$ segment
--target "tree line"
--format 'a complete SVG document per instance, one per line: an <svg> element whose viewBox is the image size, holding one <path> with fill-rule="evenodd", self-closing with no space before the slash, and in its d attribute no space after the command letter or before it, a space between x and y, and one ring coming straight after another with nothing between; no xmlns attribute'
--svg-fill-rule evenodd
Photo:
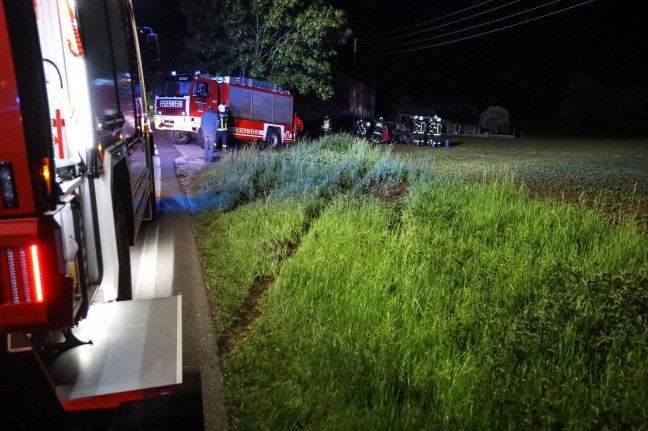
<svg viewBox="0 0 648 431"><path fill-rule="evenodd" d="M611 134L636 135L648 133L648 85L640 86L632 90L616 86L609 86L605 84L596 76L581 73L577 73L570 78L563 88L562 100L556 111L556 122L565 130L577 135L586 134Z"/></svg>

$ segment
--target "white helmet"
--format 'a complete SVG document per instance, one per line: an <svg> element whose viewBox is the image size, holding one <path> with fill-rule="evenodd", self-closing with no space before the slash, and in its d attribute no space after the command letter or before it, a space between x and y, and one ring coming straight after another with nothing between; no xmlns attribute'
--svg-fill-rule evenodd
<svg viewBox="0 0 648 431"><path fill-rule="evenodd" d="M414 117L414 120L417 120L418 118L418 117L416 114Z"/></svg>
<svg viewBox="0 0 648 431"><path fill-rule="evenodd" d="M370 126L370 122L368 121L364 124L368 127Z"/></svg>
<svg viewBox="0 0 648 431"><path fill-rule="evenodd" d="M224 113L226 110L225 104L220 104L218 107L218 111L222 113Z"/></svg>

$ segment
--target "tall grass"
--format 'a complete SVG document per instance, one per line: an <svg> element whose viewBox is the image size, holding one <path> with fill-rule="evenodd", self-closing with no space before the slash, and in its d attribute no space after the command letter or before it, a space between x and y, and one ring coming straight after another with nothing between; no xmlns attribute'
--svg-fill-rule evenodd
<svg viewBox="0 0 648 431"><path fill-rule="evenodd" d="M240 208L234 212L209 211L198 214L195 219L199 234L198 241L199 250L203 264L203 271L212 301L218 311L215 316L215 330L219 333L225 331L235 320L252 284L263 276L274 277L279 273L281 261L288 255L292 246L297 242L311 217L312 213L317 212L317 202L313 200L288 200L280 202L251 204Z"/></svg>
<svg viewBox="0 0 648 431"><path fill-rule="evenodd" d="M267 202L241 206L227 214L211 209L198 218L220 220L215 227L208 222L200 227L202 250L246 261L225 280L214 274L210 286L231 282L244 292L256 274L271 273L277 278L261 302L261 315L244 339L225 355L228 399L237 429L492 429L565 428L569 429L642 428L648 417L648 281L648 243L630 228L614 227L596 214L570 206L531 201L508 180L474 185L421 174L417 167L400 168L401 162L366 146L371 161L364 164L353 155L355 144L330 151L324 142L321 148L303 149L322 159L312 178L300 176L302 182L323 184L331 164L349 163L344 154L365 167L350 186L335 186L336 193L297 194L294 180L279 180L266 192ZM376 169L381 178L411 182L408 199L387 204L360 192L356 184ZM304 161L303 157L283 153L285 159ZM298 247L289 254L281 246L288 243ZM285 166L279 172L298 170Z"/></svg>
<svg viewBox="0 0 648 431"><path fill-rule="evenodd" d="M217 208L223 210L230 210L243 203L258 199L279 199L309 196L328 198L341 193L356 195L363 193L376 182L383 182L389 186L417 177L419 171L410 163L405 163L394 157L382 146L377 147L356 139L349 135L335 135L329 138L302 142L294 146L288 151L272 152L249 148L228 156L203 174L197 206L202 209Z"/></svg>

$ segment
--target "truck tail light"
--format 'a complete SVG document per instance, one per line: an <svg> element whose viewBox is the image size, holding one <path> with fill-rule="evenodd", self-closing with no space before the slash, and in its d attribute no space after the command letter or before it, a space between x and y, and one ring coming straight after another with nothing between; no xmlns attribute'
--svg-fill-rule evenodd
<svg viewBox="0 0 648 431"><path fill-rule="evenodd" d="M43 288L42 284L40 267L39 258L39 251L37 245L32 245L30 248L32 260L31 262L31 266L34 282L34 287L36 295L36 302L43 302Z"/></svg>
<svg viewBox="0 0 648 431"><path fill-rule="evenodd" d="M61 232L58 225L52 218L31 218L27 219L0 220L0 332L9 332L22 331L29 332L46 329L57 329L71 327L74 323L74 287L72 277L65 274L65 267L62 263Z"/></svg>
<svg viewBox="0 0 648 431"><path fill-rule="evenodd" d="M37 244L26 247L10 247L1 250L2 263L3 271L2 278L3 290L9 295L3 295L14 304L39 302L43 302L43 283L39 260L39 253Z"/></svg>

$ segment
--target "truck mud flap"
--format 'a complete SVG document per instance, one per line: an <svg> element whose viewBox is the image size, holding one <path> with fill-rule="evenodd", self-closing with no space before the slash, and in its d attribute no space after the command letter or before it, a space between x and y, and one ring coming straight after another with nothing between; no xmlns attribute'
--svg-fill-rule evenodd
<svg viewBox="0 0 648 431"><path fill-rule="evenodd" d="M169 394L182 384L182 332L181 295L172 297L124 301L91 305L88 315L72 332L79 340L92 342L55 354L41 354L34 352L54 389L59 400L65 410L80 410L117 407L121 402Z"/></svg>

